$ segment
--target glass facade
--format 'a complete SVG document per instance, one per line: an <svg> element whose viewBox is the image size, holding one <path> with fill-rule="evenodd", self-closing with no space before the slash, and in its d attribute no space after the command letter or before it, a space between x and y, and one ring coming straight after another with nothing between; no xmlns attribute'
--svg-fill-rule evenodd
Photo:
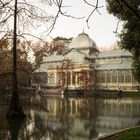
<svg viewBox="0 0 140 140"><path fill-rule="evenodd" d="M125 85L123 86L131 85L137 83L132 73L131 66L130 64L132 63L132 57L130 56L131 57L119 56L121 57L116 58L118 57L112 57L98 58L96 59L96 63L99 67L100 69L97 70L97 83L98 83L105 86L117 86L121 85L119 86ZM123 69L122 67L123 65Z"/></svg>
<svg viewBox="0 0 140 140"><path fill-rule="evenodd" d="M96 64L120 64L121 62L121 58L114 58L116 57L112 58L111 57L107 58L100 58L96 60Z"/></svg>
<svg viewBox="0 0 140 140"><path fill-rule="evenodd" d="M112 83L117 83L118 81L118 72L119 71L115 70L113 71L112 72Z"/></svg>
<svg viewBox="0 0 140 140"><path fill-rule="evenodd" d="M135 83L137 82L134 77L131 70L99 70L101 71L97 71L97 76L98 74L97 78L97 82L100 83Z"/></svg>

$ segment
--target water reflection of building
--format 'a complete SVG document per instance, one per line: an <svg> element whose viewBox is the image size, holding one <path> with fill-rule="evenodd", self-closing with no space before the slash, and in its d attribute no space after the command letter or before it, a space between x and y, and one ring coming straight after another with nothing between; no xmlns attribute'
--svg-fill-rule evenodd
<svg viewBox="0 0 140 140"><path fill-rule="evenodd" d="M126 99L128 100L105 100L99 105L99 109L98 116L96 125L100 127L106 128L110 128L114 129L118 128L123 128L135 125L136 124L137 124L140 119L140 101L138 100Z"/></svg>
<svg viewBox="0 0 140 140"><path fill-rule="evenodd" d="M99 52L95 43L87 34L83 32L73 39L69 46L69 49L64 56L62 55L53 55L48 57L44 59L40 68L43 72L47 70L48 76L48 80L45 80L45 84L52 87L59 86L71 89L80 89L78 88L87 89L92 89L96 87L100 88L117 89L119 86L123 89L128 90L137 89L138 84L137 83L134 78L132 74L132 66L131 68L132 60L132 54L129 52L125 50L121 50L105 51Z"/></svg>
<svg viewBox="0 0 140 140"><path fill-rule="evenodd" d="M85 118L95 117L96 116L95 113L98 113L98 116L111 117L124 118L140 118L140 100L134 99L125 99L121 100L111 99L91 99L76 99L72 98L67 101L66 100L62 100L50 99L52 100L48 102L48 109L52 114L57 115L63 113L63 115L66 114L68 114L73 117L75 116L79 117L78 116Z"/></svg>
<svg viewBox="0 0 140 140"><path fill-rule="evenodd" d="M90 135L90 130L94 130L96 134L101 135L108 133L124 128L136 125L140 120L140 100L130 99L117 100L111 99L110 100L104 99L106 100L99 99L92 101L94 100L88 99L90 100L84 99L69 99L68 101L60 100L56 100L54 99L48 103L48 108L53 115L58 119L58 118L63 116L63 117L68 115L69 117L68 119L74 118L72 122L73 122L71 133L73 133L73 135L76 135L81 134L86 136L86 137Z"/></svg>
<svg viewBox="0 0 140 140"><path fill-rule="evenodd" d="M81 98L77 99L71 98L67 100L61 99L56 99L52 98L54 99L48 99L47 105L48 107L49 112L47 112L39 110L32 110L27 113L29 113L27 118L25 127L23 131L20 131L20 133L19 137L21 137L24 139L46 139L51 140L55 139L59 140L63 140L67 139L72 140L80 140L91 139L95 137L107 134L123 128L136 125L140 119L140 100L134 99L113 100L113 99L108 100L98 99L83 99Z"/></svg>

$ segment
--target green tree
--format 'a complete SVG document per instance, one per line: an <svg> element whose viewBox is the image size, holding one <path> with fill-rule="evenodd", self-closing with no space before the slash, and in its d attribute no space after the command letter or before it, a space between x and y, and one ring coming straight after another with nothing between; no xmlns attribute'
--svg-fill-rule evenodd
<svg viewBox="0 0 140 140"><path fill-rule="evenodd" d="M121 47L130 51L133 55L133 65L134 69L133 72L135 77L138 82L140 82L140 0L106 0L107 2L107 10L108 10L110 14L112 14L116 17L121 21L123 21L123 28L120 34L119 33L120 42L119 42Z"/></svg>

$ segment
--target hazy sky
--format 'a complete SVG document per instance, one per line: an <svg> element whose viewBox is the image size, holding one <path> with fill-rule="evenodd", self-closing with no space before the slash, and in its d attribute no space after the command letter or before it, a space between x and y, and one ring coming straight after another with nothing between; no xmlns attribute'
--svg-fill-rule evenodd
<svg viewBox="0 0 140 140"><path fill-rule="evenodd" d="M99 9L101 16L96 10L90 18L89 22L89 26L90 28L87 27L87 25L86 21L91 12L92 12L93 8L86 4L85 4L84 0L63 0L63 6L62 11L67 13L69 15L77 17L85 17L81 19L76 19L59 15L59 16L55 25L55 27L51 33L49 38L48 36L42 34L44 39L48 40L47 41L51 38L57 37L57 36L69 38L71 37L75 37L84 30L84 32L88 34L95 42L98 47L110 47L119 39L117 38L115 33L112 32L116 30L118 20L114 16L109 14L106 9L106 5L105 0L98 0L99 2L99 6L103 6L103 7ZM58 7L51 6L50 8L49 8L44 4L39 7L45 9L50 14L51 14L55 15L57 10L58 10ZM39 0L38 1L28 0L31 1L38 6L39 6ZM39 32L43 32L46 30L48 30L44 27L40 29ZM96 0L87 0L87 1L91 2L89 1L93 2L94 6L96 4ZM39 35L37 31L35 30L33 30L33 34L38 35ZM120 23L119 26L118 31L122 31L121 30L122 27Z"/></svg>
<svg viewBox="0 0 140 140"><path fill-rule="evenodd" d="M98 47L109 47L116 42L117 38L113 31L115 31L117 23L117 19L112 15L109 15L106 10L105 0L99 0L101 6L103 5L104 7L99 9L101 15L99 14L95 11L93 15L91 17L89 21L89 24L90 28L87 27L86 20L92 10L92 7L87 6L84 2L83 0L65 0L65 4L63 5L69 6L70 4L70 7L64 8L64 12L65 11L67 10L67 14L69 14L73 16L80 17L84 16L85 18L79 20L66 17L62 16L59 16L59 17L56 24L54 29L50 35L53 37L59 36L64 37L75 37L84 30L96 43ZM119 30L121 30L121 26L120 24Z"/></svg>

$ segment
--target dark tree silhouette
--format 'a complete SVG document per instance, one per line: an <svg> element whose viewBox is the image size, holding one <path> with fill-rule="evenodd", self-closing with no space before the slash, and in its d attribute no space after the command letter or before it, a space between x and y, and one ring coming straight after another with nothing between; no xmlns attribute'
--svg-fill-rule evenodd
<svg viewBox="0 0 140 140"><path fill-rule="evenodd" d="M12 96L10 106L6 116L9 117L24 117L25 115L21 106L19 102L19 98L17 92L17 29L16 31L17 27L17 0L15 0L14 18L14 26L13 41L13 62L12 77Z"/></svg>

